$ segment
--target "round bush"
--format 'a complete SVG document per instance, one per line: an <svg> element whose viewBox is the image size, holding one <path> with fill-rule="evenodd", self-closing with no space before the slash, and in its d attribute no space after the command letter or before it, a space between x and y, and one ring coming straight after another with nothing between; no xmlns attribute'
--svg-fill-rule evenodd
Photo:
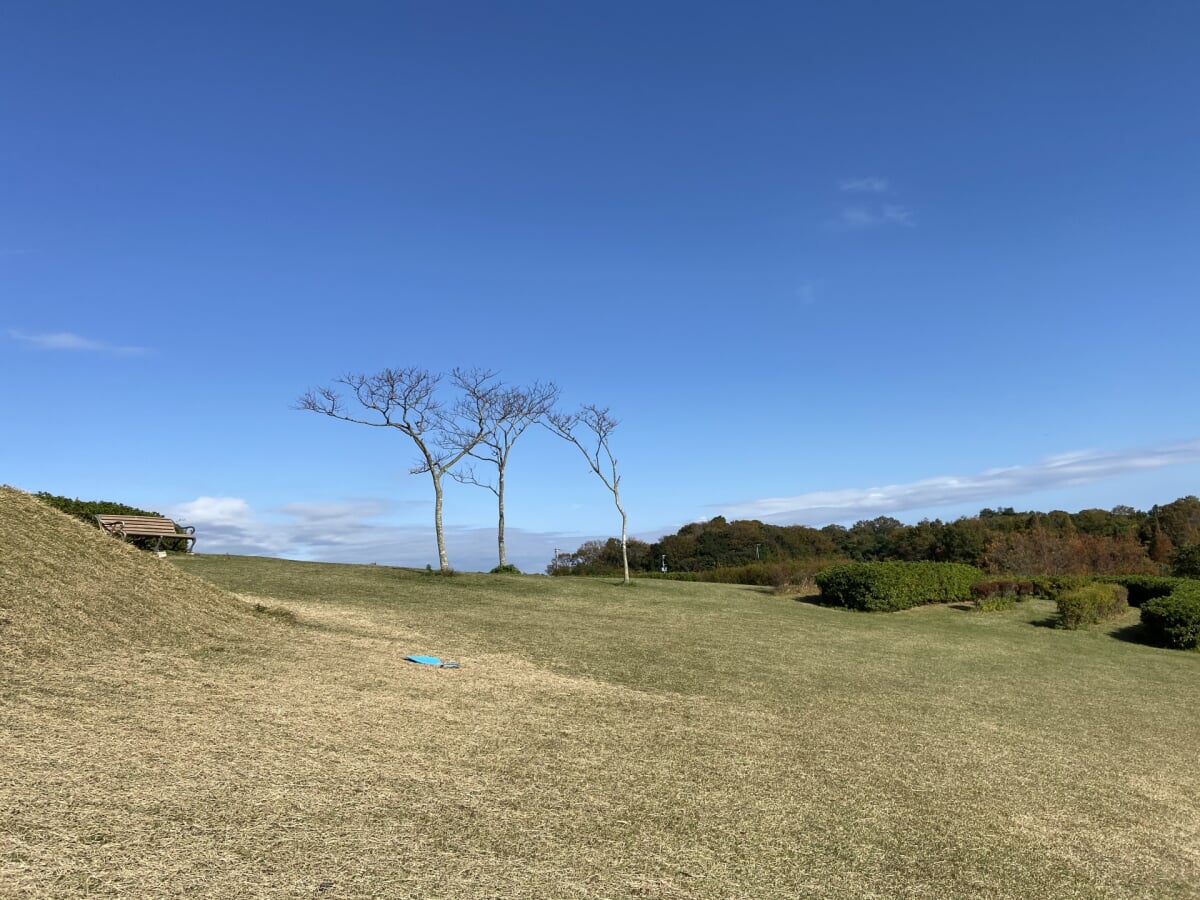
<svg viewBox="0 0 1200 900"><path fill-rule="evenodd" d="M1094 583L1085 586L1061 592L1055 599L1059 615L1059 622L1062 628L1074 629L1107 621L1117 618L1128 609L1127 599L1128 593L1124 586L1117 584Z"/></svg>
<svg viewBox="0 0 1200 900"><path fill-rule="evenodd" d="M1200 650L1200 583L1191 583L1177 588L1171 594L1146 601L1141 608L1141 622L1153 641L1164 646L1181 649Z"/></svg>

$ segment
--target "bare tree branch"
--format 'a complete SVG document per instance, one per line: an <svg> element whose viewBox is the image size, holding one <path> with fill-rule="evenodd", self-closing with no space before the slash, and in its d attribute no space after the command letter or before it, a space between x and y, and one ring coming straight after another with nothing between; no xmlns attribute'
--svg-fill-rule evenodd
<svg viewBox="0 0 1200 900"><path fill-rule="evenodd" d="M435 527L441 572L450 572L443 527L443 476L486 436L491 423L486 413L494 402L494 373L482 369L452 370L451 381L463 393L449 409L436 395L443 376L415 367L384 370L371 375L351 373L333 382L348 388L365 414L351 414L340 395L333 387L312 388L298 399L296 408L363 425L394 428L412 440L420 455L418 462L410 470L411 474L429 473L435 491Z"/></svg>
<svg viewBox="0 0 1200 900"><path fill-rule="evenodd" d="M621 504L619 491L620 479L616 459L611 450L610 436L619 423L610 414L608 409L592 405L583 405L578 413L568 414L553 412L546 415L544 422L547 428L579 449L587 461L589 466L613 495L615 505L621 517L621 542L625 584L630 582L627 543L627 515Z"/></svg>
<svg viewBox="0 0 1200 900"><path fill-rule="evenodd" d="M497 535L499 566L506 566L505 531L505 507L506 473L511 452L516 441L529 425L548 414L557 400L560 391L552 382L544 385L536 382L530 388L505 388L496 384L474 409L481 415L479 423L483 428L484 436L467 452L470 457L496 466L498 480L494 483L480 479L472 464L451 472L451 476L461 483L484 487L496 495L498 504L498 520Z"/></svg>

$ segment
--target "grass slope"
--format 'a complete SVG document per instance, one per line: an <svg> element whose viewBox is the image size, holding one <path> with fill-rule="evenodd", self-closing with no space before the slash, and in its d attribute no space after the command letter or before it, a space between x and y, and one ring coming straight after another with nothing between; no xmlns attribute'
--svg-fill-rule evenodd
<svg viewBox="0 0 1200 900"><path fill-rule="evenodd" d="M399 898L1200 897L1200 778L1195 761L1200 657L1120 641L1118 631L1065 632L1044 627L1052 608L1036 604L986 616L943 606L890 615L859 615L731 586L473 575L445 578L396 569L198 555L169 561L188 574L295 616L257 616L257 642L185 642L158 652L94 654L85 662L9 671L0 691L0 712L12 738L0 745L0 892L20 896L394 897ZM432 669L403 662L414 651L459 660L462 669Z"/></svg>
<svg viewBox="0 0 1200 900"><path fill-rule="evenodd" d="M20 491L0 485L0 662L26 662L46 656L74 656L121 647L144 647L253 636L257 626L245 603L210 583L190 575L164 561L114 539Z"/></svg>

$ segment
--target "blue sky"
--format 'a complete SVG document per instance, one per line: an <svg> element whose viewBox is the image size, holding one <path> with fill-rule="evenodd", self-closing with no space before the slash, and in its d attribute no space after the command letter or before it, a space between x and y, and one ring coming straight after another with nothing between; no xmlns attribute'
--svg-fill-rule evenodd
<svg viewBox="0 0 1200 900"><path fill-rule="evenodd" d="M0 5L0 374L8 388L0 480L25 490L131 503L196 524L200 551L423 566L437 563L429 479L407 474L415 453L404 437L293 409L299 395L346 373L410 366L495 368L508 383L557 382L566 408L596 402L621 421L613 437L632 534L648 540L715 515L817 525L890 515L908 522L973 514L986 505L1024 509L1145 508L1200 491L1200 426L1193 415L1200 290L1200 6L1190 2L898 3L511 2L68 3L15 1ZM612 498L572 446L530 430L512 455L507 513L510 563L539 572L554 552L620 531ZM445 515L451 566L483 570L495 564L493 496L480 488L448 484Z"/></svg>

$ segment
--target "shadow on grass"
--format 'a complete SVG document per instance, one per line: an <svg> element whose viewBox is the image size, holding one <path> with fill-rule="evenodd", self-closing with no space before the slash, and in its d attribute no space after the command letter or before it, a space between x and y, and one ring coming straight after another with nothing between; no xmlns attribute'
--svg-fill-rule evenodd
<svg viewBox="0 0 1200 900"><path fill-rule="evenodd" d="M828 608L836 608L838 609L847 608L842 605L832 601L819 594L810 594L806 595L797 595L792 598L794 602L801 603Z"/></svg>
<svg viewBox="0 0 1200 900"><path fill-rule="evenodd" d="M851 614L873 615L883 611L875 610L866 610L846 605L826 598L819 594L799 595L793 597L793 602L806 604L824 609Z"/></svg>
<svg viewBox="0 0 1200 900"><path fill-rule="evenodd" d="M1109 636L1118 641L1150 647L1161 647L1162 645L1154 641L1148 631L1142 623L1138 622L1114 628L1109 632ZM1052 629L1059 629L1061 626L1057 617L1053 616L1031 621L1030 624L1036 627Z"/></svg>
<svg viewBox="0 0 1200 900"><path fill-rule="evenodd" d="M832 609L841 609L855 611L868 611L856 609L826 598L819 594L799 595L793 597L794 602L801 603ZM910 612L914 610L925 609L938 606L944 606L950 609L967 612L976 612L976 607L970 603L924 603L907 609L887 610L885 611L892 613ZM869 610L873 612L886 612L883 610Z"/></svg>
<svg viewBox="0 0 1200 900"><path fill-rule="evenodd" d="M1132 624L1119 627L1110 632L1111 636L1115 639L1123 642L1161 648L1162 645L1154 640L1150 633L1140 621Z"/></svg>

